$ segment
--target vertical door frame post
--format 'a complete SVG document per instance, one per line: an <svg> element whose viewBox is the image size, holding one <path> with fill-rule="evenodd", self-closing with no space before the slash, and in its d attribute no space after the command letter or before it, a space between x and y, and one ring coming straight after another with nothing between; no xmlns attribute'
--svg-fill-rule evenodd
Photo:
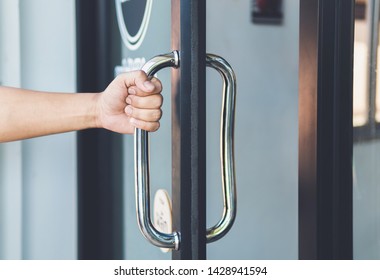
<svg viewBox="0 0 380 280"><path fill-rule="evenodd" d="M181 245L180 250L172 253L172 259L206 259L206 253L206 118L206 88L205 84L206 70L206 1L198 0L172 0L172 48L180 51L180 69L173 70L172 87L172 141L173 145L172 152L172 177L173 185L172 189L173 205L173 228L181 233Z"/></svg>
<svg viewBox="0 0 380 280"><path fill-rule="evenodd" d="M301 0L300 5L300 48L299 95L299 259L353 259L353 214L352 181L353 127L352 121L353 93L353 68L354 0Z"/></svg>

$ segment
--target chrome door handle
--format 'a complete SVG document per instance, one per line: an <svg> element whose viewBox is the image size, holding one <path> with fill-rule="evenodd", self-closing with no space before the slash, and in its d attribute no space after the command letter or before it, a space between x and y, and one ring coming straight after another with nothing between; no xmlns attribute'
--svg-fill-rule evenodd
<svg viewBox="0 0 380 280"><path fill-rule="evenodd" d="M210 243L218 240L224 236L231 228L234 222L236 215L236 183L235 174L234 151L234 126L235 110L236 88L236 78L233 70L226 60L219 56L211 54L206 54L206 66L213 68L219 72L223 80L223 96L221 116L220 147L221 168L222 176L223 204L224 207L222 216L218 223L212 227L207 229L206 235L207 243Z"/></svg>
<svg viewBox="0 0 380 280"><path fill-rule="evenodd" d="M153 226L150 214L150 200L149 149L149 145L148 132L136 127L134 136L135 156L135 183L136 205L137 219L140 230L147 240L158 247L179 250L180 240L180 236L178 232L166 233L161 232ZM179 54L176 50L171 53L157 56L146 62L142 69L150 78L159 70L166 67L179 67Z"/></svg>
<svg viewBox="0 0 380 280"><path fill-rule="evenodd" d="M211 54L207 54L206 59L206 65L217 70L221 74L223 81L223 101L221 119L221 133L220 144L222 177L223 197L224 208L222 217L216 225L206 230L206 237L208 243L215 241L223 237L231 228L236 216L236 191L235 176L234 153L234 118L235 112L236 80L235 75L231 67L223 58ZM180 246L180 232L165 233L161 232L154 227L152 223L150 214L149 151L149 145L148 132L140 129L136 128L134 137L135 153L135 178L136 208L138 224L141 232L147 240L158 247L179 250ZM150 78L159 70L166 67L179 68L179 54L177 50L170 53L157 56L146 62L142 69Z"/></svg>

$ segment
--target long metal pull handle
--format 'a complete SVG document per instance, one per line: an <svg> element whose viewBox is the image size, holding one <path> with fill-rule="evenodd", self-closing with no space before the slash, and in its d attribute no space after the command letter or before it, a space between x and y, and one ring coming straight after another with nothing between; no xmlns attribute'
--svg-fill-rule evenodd
<svg viewBox="0 0 380 280"><path fill-rule="evenodd" d="M223 97L221 117L220 148L221 165L222 177L223 197L224 208L222 217L216 225L208 229L206 234L207 240L207 244L218 240L224 236L229 231L233 224L236 216L236 188L235 175L234 152L234 123L235 109L236 87L236 78L233 70L229 64L222 58L218 56L210 54L207 54L206 59L206 65L218 71L222 77L223 81Z"/></svg>
<svg viewBox="0 0 380 280"><path fill-rule="evenodd" d="M207 242L209 243L217 240L223 237L229 230L232 226L236 215L236 190L235 177L234 154L234 119L235 111L236 79L234 73L231 67L223 58L211 54L207 54L206 59L206 65L217 70L221 74L223 81L223 101L221 121L221 159L222 179L224 208L222 217L217 224L206 231ZM178 250L180 246L180 235L177 231L169 234L158 231L153 225L150 216L150 195L149 172L149 141L147 131L135 128L135 166L136 174L135 179L137 218L140 230L147 240L158 247ZM161 69L167 67L179 67L179 55L177 51L168 54L157 56L147 62L142 69L146 72L148 76L152 76Z"/></svg>
<svg viewBox="0 0 380 280"><path fill-rule="evenodd" d="M150 213L150 193L149 170L149 145L148 132L137 128L135 130L134 144L135 146L135 172L136 170L135 180L136 206L137 218L140 230L147 240L158 247L179 250L180 242L180 236L178 232L174 232L169 234L158 231L152 224ZM151 77L159 70L166 67L179 67L179 55L176 50L171 53L157 56L148 61L143 67L142 70L146 72L149 77Z"/></svg>

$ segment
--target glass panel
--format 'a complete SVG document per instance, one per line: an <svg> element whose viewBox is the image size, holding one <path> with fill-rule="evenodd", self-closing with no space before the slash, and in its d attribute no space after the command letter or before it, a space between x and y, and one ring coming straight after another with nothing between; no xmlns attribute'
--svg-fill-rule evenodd
<svg viewBox="0 0 380 280"><path fill-rule="evenodd" d="M357 18L355 21L355 58L354 81L355 85L354 100L354 113L356 107L369 113L370 119L367 123L361 123L363 129L354 129L355 139L364 139L354 142L353 175L353 195L354 199L353 206L354 210L353 214L354 232L354 259L380 259L380 175L379 171L380 165L380 140L378 130L378 125L374 122L379 120L379 112L374 112L369 108L379 108L380 102L378 86L380 85L379 74L375 66L378 61L378 36L379 0L373 0L363 1L357 1ZM357 98L357 85L364 83L369 86L362 86L360 90L361 98ZM364 49L368 50L369 55L360 54ZM376 92L376 98L370 98L372 91ZM363 33L368 35L364 42L363 39ZM365 103L363 104L363 95L365 95ZM360 10L362 15L359 18ZM358 125L355 121L353 125Z"/></svg>
<svg viewBox="0 0 380 280"><path fill-rule="evenodd" d="M119 17L119 26L123 26L121 32L123 38L122 51L123 62L121 70L127 71L140 69L144 63L154 56L171 51L171 0L154 1L150 0L138 1L127 1L117 0L118 5L122 6L121 10L123 17ZM125 222L124 227L125 237L124 252L126 259L171 259L171 253L164 253L158 248L150 244L141 234L137 224L135 202L134 171L133 161L134 151L133 136L129 135L124 138L124 184ZM171 106L170 102L171 86L170 69L163 69L157 74L163 85L164 104L162 108L163 112L160 129L154 133L150 133L150 147L151 201L153 210L153 199L157 189L164 189L171 194Z"/></svg>
<svg viewBox="0 0 380 280"><path fill-rule="evenodd" d="M207 255L208 259L298 259L298 119L299 1L248 1L208 0L207 5L207 52L217 54L225 58L235 70L237 81L236 119L235 130L235 149L236 175L238 195L237 217L233 229L222 239L207 246ZM222 212L221 182L219 156L219 131L221 100L221 77L213 70L207 71L207 225L212 226L217 222Z"/></svg>
<svg viewBox="0 0 380 280"><path fill-rule="evenodd" d="M238 215L232 230L222 239L207 246L208 259L298 259L298 253L298 100L298 63L299 1L261 1L256 6L250 1L208 0L207 5L207 51L224 57L236 71L238 86L236 110L235 144L238 197ZM219 136L222 83L218 74L213 70L207 71L207 212L208 226L214 225L219 219L222 213L222 202L219 151ZM126 135L125 142L125 232L126 236L125 251L127 259L167 259L171 257L150 244L142 237L137 227L135 210L133 172L133 138ZM170 71L160 71L159 76L165 88L163 93L165 100L163 111L162 128L151 136L151 176L152 198L157 188L166 188L170 193L171 183L171 165L170 98L165 98L170 92ZM130 67L137 58L141 61L157 54L170 51L170 0L154 1L149 26L144 40L139 48L135 50L125 44L123 52L126 68ZM275 14L264 2L275 4ZM128 4L136 1L120 1ZM228 21L221 15L228 15Z"/></svg>

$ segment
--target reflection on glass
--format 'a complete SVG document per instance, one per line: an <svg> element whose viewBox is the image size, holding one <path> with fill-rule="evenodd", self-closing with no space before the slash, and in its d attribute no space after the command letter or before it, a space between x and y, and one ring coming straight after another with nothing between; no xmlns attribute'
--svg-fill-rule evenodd
<svg viewBox="0 0 380 280"><path fill-rule="evenodd" d="M376 122L379 122L380 124L380 82L377 82L376 85ZM376 81L380 81L380 70L379 72L377 68L376 70ZM380 64L380 57L378 54L377 59L377 66L379 66ZM377 48L377 52L379 55L380 51L380 46L378 46Z"/></svg>
<svg viewBox="0 0 380 280"><path fill-rule="evenodd" d="M368 74L367 70L368 66L367 60L368 54L368 48L365 42L355 40L354 49L354 89L353 93L354 101L353 122L354 126L361 126L366 124L368 120L367 94L367 84L366 82Z"/></svg>
<svg viewBox="0 0 380 280"><path fill-rule="evenodd" d="M355 30L354 53L354 93L353 122L354 126L360 126L366 124L368 121L368 108L367 104L368 100L368 85L367 81L368 73L368 44L369 24L366 16L360 16L355 22ZM358 4L357 7L363 7Z"/></svg>
<svg viewBox="0 0 380 280"><path fill-rule="evenodd" d="M364 1L357 1L356 10L355 33L354 52L354 97L354 116L353 120L354 126L360 126L365 125L368 121L368 86L367 88L368 80L368 37L369 39L368 22L367 18L365 15L365 9L366 5Z"/></svg>

